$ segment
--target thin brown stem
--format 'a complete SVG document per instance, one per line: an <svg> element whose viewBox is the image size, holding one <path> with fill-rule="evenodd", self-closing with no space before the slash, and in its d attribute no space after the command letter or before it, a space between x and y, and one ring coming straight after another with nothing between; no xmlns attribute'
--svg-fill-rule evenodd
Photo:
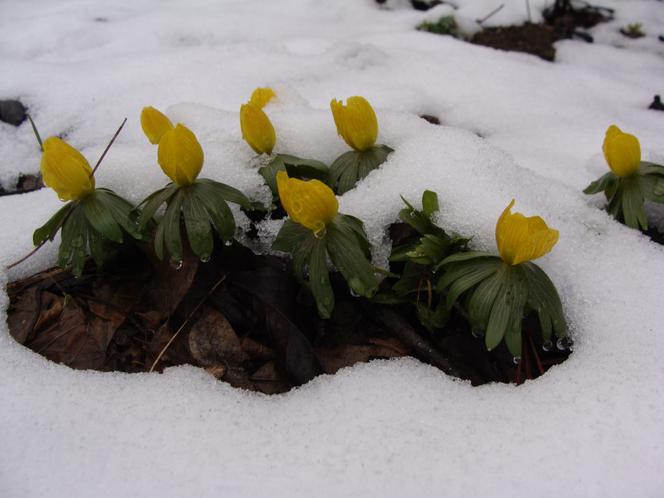
<svg viewBox="0 0 664 498"><path fill-rule="evenodd" d="M153 372L155 368L167 350L178 336L182 330L186 327L194 315L208 298L221 284L225 279L227 275L223 275L193 309L186 318L182 324L160 352L150 367L149 372Z"/></svg>
<svg viewBox="0 0 664 498"><path fill-rule="evenodd" d="M26 255L20 259L12 263L5 268L9 270L17 266L28 259L38 251L46 242L46 240L45 240L37 246L31 251Z"/></svg>
<svg viewBox="0 0 664 498"><path fill-rule="evenodd" d="M43 152L43 143L40 135L36 126L34 122L29 114L27 114L27 117L30 123L37 140L41 151Z"/></svg>
<svg viewBox="0 0 664 498"><path fill-rule="evenodd" d="M92 178L99 167L105 156L110 148L113 144L116 139L124 126L128 118L124 118L124 119L120 126L115 133L103 152L93 169L89 177Z"/></svg>

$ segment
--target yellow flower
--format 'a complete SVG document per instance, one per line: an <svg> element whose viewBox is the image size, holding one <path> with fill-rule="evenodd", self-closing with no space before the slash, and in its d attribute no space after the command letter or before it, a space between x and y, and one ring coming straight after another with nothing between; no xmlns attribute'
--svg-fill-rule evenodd
<svg viewBox="0 0 664 498"><path fill-rule="evenodd" d="M256 88L252 94L250 99L249 104L253 105L261 109L267 105L272 99L276 97L274 90L268 87L263 88Z"/></svg>
<svg viewBox="0 0 664 498"><path fill-rule="evenodd" d="M165 133L173 128L171 121L165 115L155 108L150 106L151 107L144 107L141 113L141 125L144 132L147 137L152 144L158 144Z"/></svg>
<svg viewBox="0 0 664 498"><path fill-rule="evenodd" d="M526 217L520 213L511 214L511 209L516 201L512 200L500 217L496 225L496 241L499 253L503 261L511 265L515 265L538 258L548 253L558 241L559 232L548 227L540 216Z"/></svg>
<svg viewBox="0 0 664 498"><path fill-rule="evenodd" d="M181 186L188 185L194 182L202 168L204 156L202 148L194 133L182 124L177 124L176 127L166 132L161 138L158 148L158 162L165 174L173 181Z"/></svg>
<svg viewBox="0 0 664 498"><path fill-rule="evenodd" d="M50 137L43 142L43 151L40 168L44 184L53 189L62 201L66 201L82 199L95 189L95 180L90 165L83 155L77 150L59 138L55 137Z"/></svg>
<svg viewBox="0 0 664 498"><path fill-rule="evenodd" d="M611 125L607 130L603 144L603 151L606 160L614 174L620 177L624 177L632 175L639 169L641 160L641 153L640 144L637 138L633 135L624 133L615 125Z"/></svg>
<svg viewBox="0 0 664 498"><path fill-rule="evenodd" d="M350 147L357 151L363 151L369 149L375 144L378 133L378 123L373 109L367 100L362 97L354 96L347 99L347 104L345 105L335 99L331 101L330 105L338 133Z"/></svg>
<svg viewBox="0 0 664 498"><path fill-rule="evenodd" d="M291 219L295 222L300 224L313 231L316 236L321 236L324 232L326 226L338 214L338 201L333 191L326 185L318 180L305 181L293 178L289 178L287 172L279 171L276 175L279 195L282 205Z"/></svg>
<svg viewBox="0 0 664 498"><path fill-rule="evenodd" d="M276 142L276 136L274 128L268 117L261 108L249 103L241 106L240 115L240 122L243 139L247 142L256 153L260 154L264 153L271 154Z"/></svg>

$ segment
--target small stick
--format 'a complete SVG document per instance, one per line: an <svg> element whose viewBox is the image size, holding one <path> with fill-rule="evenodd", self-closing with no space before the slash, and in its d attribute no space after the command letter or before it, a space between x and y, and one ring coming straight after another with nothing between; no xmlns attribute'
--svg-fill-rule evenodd
<svg viewBox="0 0 664 498"><path fill-rule="evenodd" d="M532 23L532 18L531 14L530 1L528 0L524 0L526 1L526 5L528 18L529 23L533 24Z"/></svg>
<svg viewBox="0 0 664 498"><path fill-rule="evenodd" d="M115 133L103 152L93 169L89 176L92 178L100 165L106 154L118 136L126 122L128 118L124 118L124 119L120 126Z"/></svg>
<svg viewBox="0 0 664 498"><path fill-rule="evenodd" d="M485 17L478 20L477 21L478 24L481 24L490 18L504 8L505 4L504 3L492 11L487 15Z"/></svg>
<svg viewBox="0 0 664 498"><path fill-rule="evenodd" d="M225 279L227 275L223 275L219 280L208 292L200 301L188 315L185 320L175 333L160 352L157 357L152 364L149 370L150 373L153 372L156 366L166 351L189 322L193 316L208 298L221 284Z"/></svg>
<svg viewBox="0 0 664 498"><path fill-rule="evenodd" d="M26 255L17 261L14 262L7 266L6 267L7 270L11 269L17 266L28 259L33 255L45 244L48 239L46 240L45 240L37 246L30 252Z"/></svg>
<svg viewBox="0 0 664 498"><path fill-rule="evenodd" d="M40 149L43 153L44 150L43 147L43 143L39 133L36 126L34 122L29 114L27 114L27 117L32 127L34 133L39 144Z"/></svg>

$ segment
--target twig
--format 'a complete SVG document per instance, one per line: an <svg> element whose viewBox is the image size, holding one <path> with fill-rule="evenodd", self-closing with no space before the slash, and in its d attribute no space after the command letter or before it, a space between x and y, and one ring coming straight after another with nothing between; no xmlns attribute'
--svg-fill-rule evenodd
<svg viewBox="0 0 664 498"><path fill-rule="evenodd" d="M11 269L17 266L28 259L33 255L45 244L48 239L46 240L45 240L37 246L30 252L26 255L17 261L14 262L7 266L6 267L7 270Z"/></svg>
<svg viewBox="0 0 664 498"><path fill-rule="evenodd" d="M40 149L43 153L43 143L39 133L36 126L34 122L29 114L27 114L27 117L32 127L34 133L39 144Z"/></svg>
<svg viewBox="0 0 664 498"><path fill-rule="evenodd" d="M483 18L477 20L477 23L480 24L484 23L486 21L494 15L504 8L505 4L504 3L492 11Z"/></svg>
<svg viewBox="0 0 664 498"><path fill-rule="evenodd" d="M531 13L530 0L525 0L526 4L528 19L529 23L533 24L532 23L532 18Z"/></svg>
<svg viewBox="0 0 664 498"><path fill-rule="evenodd" d="M186 318L182 324L171 338L167 343L162 349L150 367L149 372L153 372L156 366L166 351L174 341L182 330L184 329L194 315L202 305L208 298L221 284L225 279L227 275L223 275L199 302L189 314Z"/></svg>
<svg viewBox="0 0 664 498"><path fill-rule="evenodd" d="M106 154L114 142L121 131L127 120L125 117L120 126L115 133L103 152L93 169L89 176L92 178L100 165Z"/></svg>
<svg viewBox="0 0 664 498"><path fill-rule="evenodd" d="M434 348L425 338L420 335L397 313L388 307L382 306L370 308L373 312L375 318L379 323L386 330L392 333L406 345L409 347L415 356L428 363L439 368L449 375L464 379L470 379L473 384L481 384L479 376L472 369L458 365L453 365L451 361Z"/></svg>

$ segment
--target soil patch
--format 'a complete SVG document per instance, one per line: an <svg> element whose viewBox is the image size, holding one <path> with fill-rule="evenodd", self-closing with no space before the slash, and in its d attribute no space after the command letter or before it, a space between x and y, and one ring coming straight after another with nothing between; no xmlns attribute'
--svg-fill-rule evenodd
<svg viewBox="0 0 664 498"><path fill-rule="evenodd" d="M551 26L544 24L535 24L528 23L518 26L497 27L493 28L486 28L475 34L471 40L471 43L508 51L514 51L528 53L539 57L548 61L553 61L555 57L555 49L552 44L563 37Z"/></svg>

